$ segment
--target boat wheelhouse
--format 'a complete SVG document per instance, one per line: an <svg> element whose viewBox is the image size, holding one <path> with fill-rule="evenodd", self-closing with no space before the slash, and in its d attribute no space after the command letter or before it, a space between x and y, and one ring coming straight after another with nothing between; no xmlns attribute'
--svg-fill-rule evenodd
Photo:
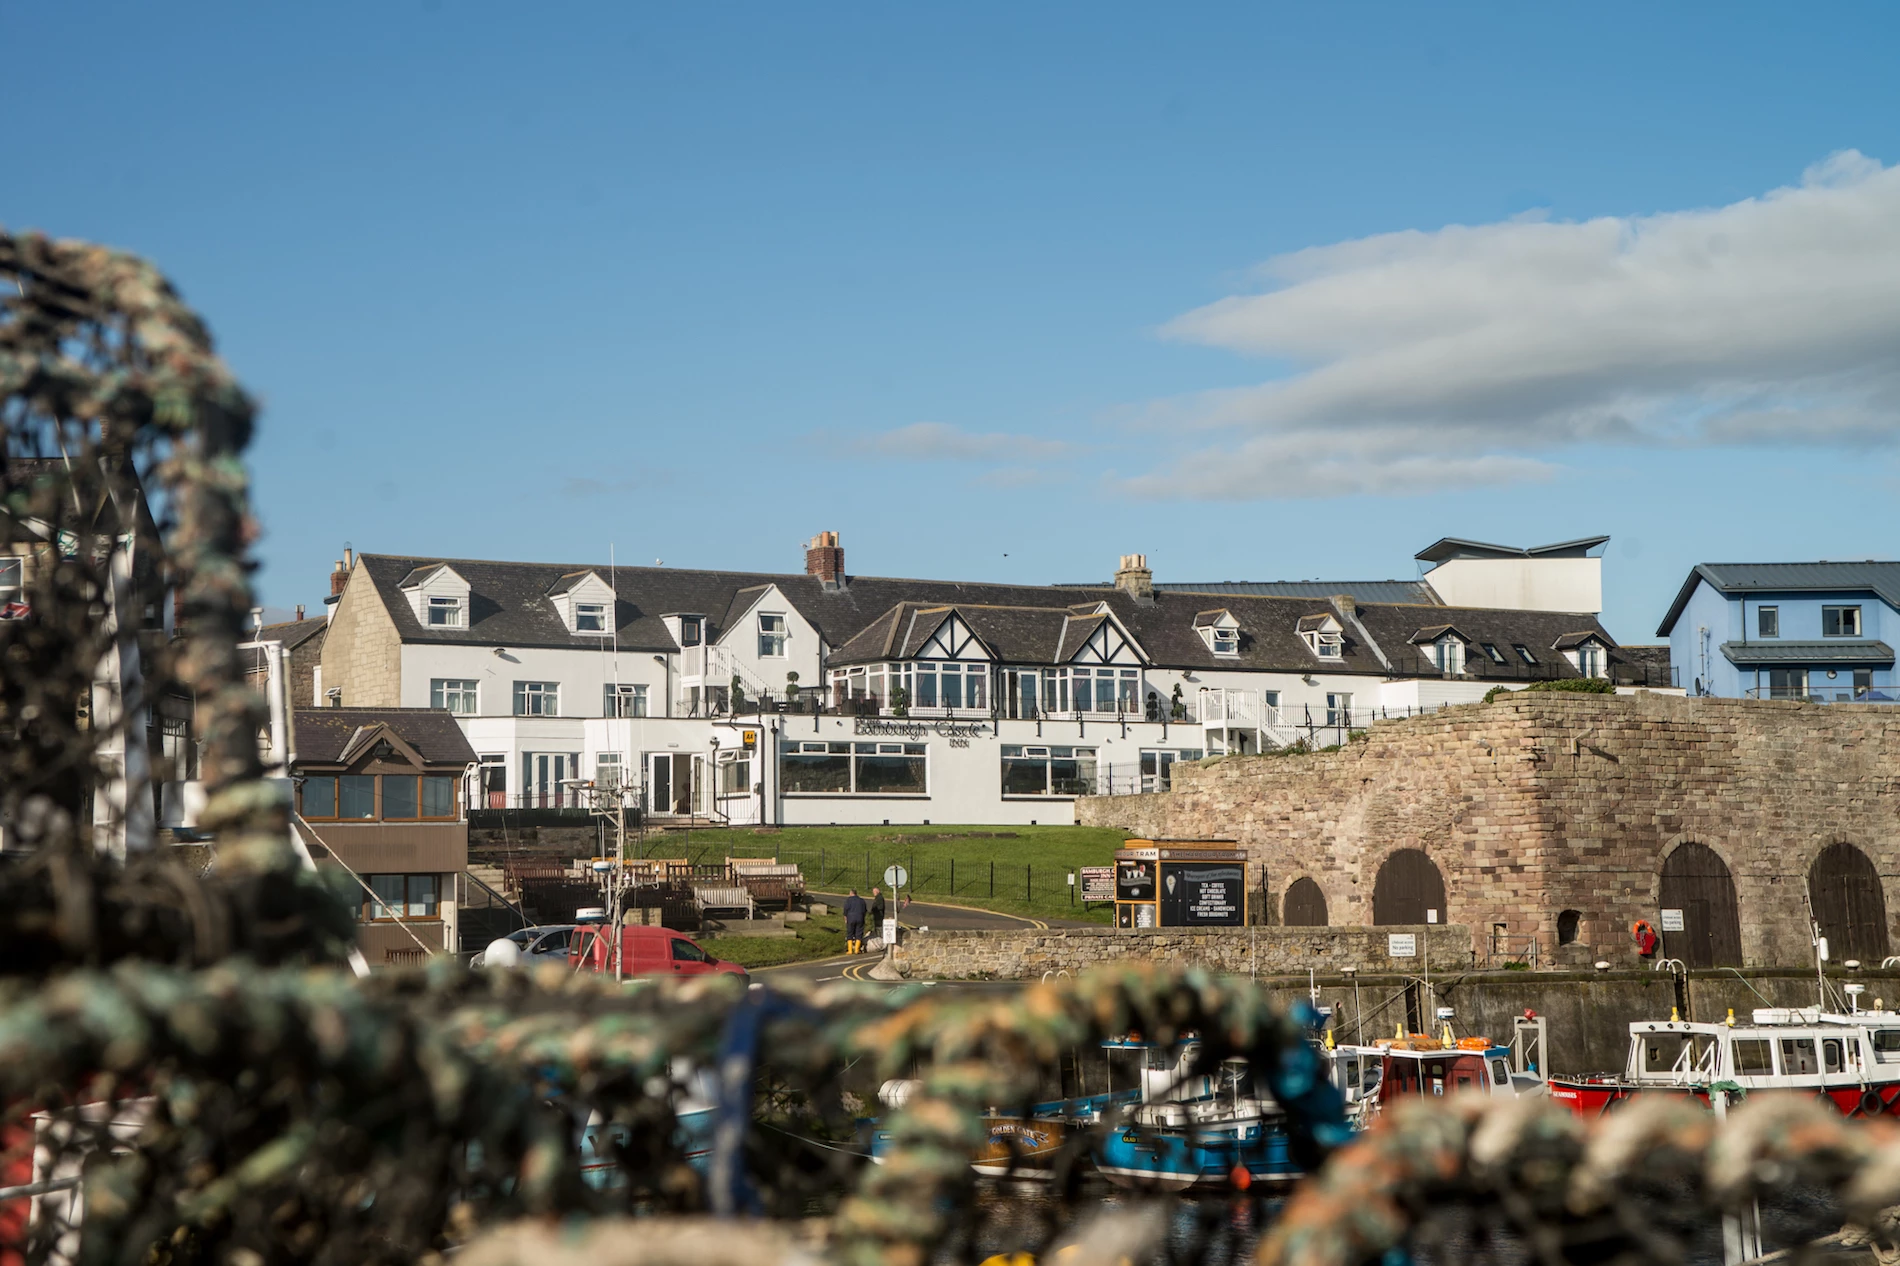
<svg viewBox="0 0 1900 1266"><path fill-rule="evenodd" d="M1845 1115L1874 1116L1900 1111L1900 1013L1885 1010L1830 1012L1817 1008L1756 1008L1748 1022L1703 1023L1679 1020L1632 1022L1626 1066L1621 1074L1551 1078L1551 1096L1582 1116L1597 1116L1637 1093L1676 1094L1710 1102L1715 1093L1739 1096L1758 1091L1791 1090L1823 1098Z"/></svg>

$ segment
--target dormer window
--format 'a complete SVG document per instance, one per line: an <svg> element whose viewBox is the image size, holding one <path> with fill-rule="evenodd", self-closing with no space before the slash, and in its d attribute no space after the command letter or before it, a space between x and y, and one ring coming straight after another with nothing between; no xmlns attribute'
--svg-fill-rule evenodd
<svg viewBox="0 0 1900 1266"><path fill-rule="evenodd" d="M574 619L575 631L579 633L607 633L606 604L598 603L576 603L574 607Z"/></svg>
<svg viewBox="0 0 1900 1266"><path fill-rule="evenodd" d="M1194 627L1213 654L1224 657L1238 656L1240 650L1241 630L1238 622L1231 612L1225 609L1217 609L1198 613L1194 620Z"/></svg>
<svg viewBox="0 0 1900 1266"><path fill-rule="evenodd" d="M1336 661L1343 659L1343 626L1337 618L1330 614L1303 616L1298 623L1298 633L1313 655L1321 660Z"/></svg>
<svg viewBox="0 0 1900 1266"><path fill-rule="evenodd" d="M1464 668L1465 648L1463 643L1455 637L1445 637L1434 643L1434 658L1437 669L1440 673L1448 676L1461 674Z"/></svg>
<svg viewBox="0 0 1900 1266"><path fill-rule="evenodd" d="M689 615L681 617L681 629L680 640L682 647L695 647L701 644L703 633L702 617Z"/></svg>
<svg viewBox="0 0 1900 1266"><path fill-rule="evenodd" d="M465 626L464 611L461 598L432 596L427 599L426 611L427 623L430 627L456 628Z"/></svg>

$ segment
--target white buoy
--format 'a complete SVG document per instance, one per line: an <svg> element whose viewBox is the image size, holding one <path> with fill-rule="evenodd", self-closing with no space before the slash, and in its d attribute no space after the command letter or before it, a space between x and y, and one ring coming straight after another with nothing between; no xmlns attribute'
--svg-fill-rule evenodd
<svg viewBox="0 0 1900 1266"><path fill-rule="evenodd" d="M500 938L491 942L483 952L483 965L487 968L519 966L521 959L521 949L515 942L506 938Z"/></svg>

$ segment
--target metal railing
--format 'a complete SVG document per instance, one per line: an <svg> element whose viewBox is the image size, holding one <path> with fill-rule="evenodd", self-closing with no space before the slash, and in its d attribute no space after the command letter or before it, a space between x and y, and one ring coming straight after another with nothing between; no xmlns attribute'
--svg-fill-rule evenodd
<svg viewBox="0 0 1900 1266"><path fill-rule="evenodd" d="M1744 692L1745 698L1800 701L1814 703L1858 703L1891 704L1900 703L1900 687L1857 687L1849 684L1839 686L1765 687L1750 688Z"/></svg>

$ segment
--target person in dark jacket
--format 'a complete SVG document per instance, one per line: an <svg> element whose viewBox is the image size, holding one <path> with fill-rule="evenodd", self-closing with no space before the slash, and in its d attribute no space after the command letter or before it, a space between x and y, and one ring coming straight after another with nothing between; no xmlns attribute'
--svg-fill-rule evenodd
<svg viewBox="0 0 1900 1266"><path fill-rule="evenodd" d="M869 915L869 930L872 936L882 936L884 924L887 916L887 904L880 888L874 887L871 896Z"/></svg>
<svg viewBox="0 0 1900 1266"><path fill-rule="evenodd" d="M847 935L847 954L861 954L864 935L864 925L868 909L864 900L853 887L849 892L843 908Z"/></svg>

